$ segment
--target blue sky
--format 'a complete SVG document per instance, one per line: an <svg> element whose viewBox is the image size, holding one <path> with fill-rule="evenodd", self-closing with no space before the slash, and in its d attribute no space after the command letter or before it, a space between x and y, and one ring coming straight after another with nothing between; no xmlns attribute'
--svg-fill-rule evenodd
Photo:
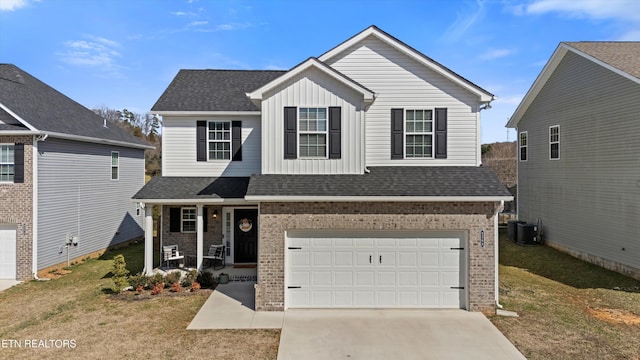
<svg viewBox="0 0 640 360"><path fill-rule="evenodd" d="M482 143L516 139L503 127L560 41L640 41L640 0L582 0L390 1L378 0L356 1L345 0L311 1L114 0L0 0L0 62L15 64L73 99L90 108L104 106L144 113L150 109L179 69L288 69L311 56L318 56L360 31L373 24L482 87L499 96L491 109L482 113Z"/></svg>

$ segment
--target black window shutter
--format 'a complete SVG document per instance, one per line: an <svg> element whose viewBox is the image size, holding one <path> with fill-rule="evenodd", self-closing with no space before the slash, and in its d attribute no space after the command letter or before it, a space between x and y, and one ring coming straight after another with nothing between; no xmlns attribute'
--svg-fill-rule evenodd
<svg viewBox="0 0 640 360"><path fill-rule="evenodd" d="M197 121L197 161L207 161L207 121Z"/></svg>
<svg viewBox="0 0 640 360"><path fill-rule="evenodd" d="M207 207L203 207L203 228L204 232L207 232L208 230L208 218L207 213L208 215L208 211Z"/></svg>
<svg viewBox="0 0 640 360"><path fill-rule="evenodd" d="M329 159L341 159L341 107L329 107Z"/></svg>
<svg viewBox="0 0 640 360"><path fill-rule="evenodd" d="M284 159L297 159L297 107L284 107Z"/></svg>
<svg viewBox="0 0 640 360"><path fill-rule="evenodd" d="M232 121L232 150L233 152L232 161L242 161L242 150L241 146L242 146L241 134L242 122L240 121Z"/></svg>
<svg viewBox="0 0 640 360"><path fill-rule="evenodd" d="M180 232L181 230L181 209L179 208L171 208L169 209L170 215L170 232Z"/></svg>
<svg viewBox="0 0 640 360"><path fill-rule="evenodd" d="M436 146L435 154L435 158L446 159L447 157L447 108L435 108L435 148Z"/></svg>
<svg viewBox="0 0 640 360"><path fill-rule="evenodd" d="M24 143L15 143L14 146L14 183L24 183Z"/></svg>
<svg viewBox="0 0 640 360"><path fill-rule="evenodd" d="M403 121L404 109L391 109L391 159L403 159L404 135L404 126Z"/></svg>

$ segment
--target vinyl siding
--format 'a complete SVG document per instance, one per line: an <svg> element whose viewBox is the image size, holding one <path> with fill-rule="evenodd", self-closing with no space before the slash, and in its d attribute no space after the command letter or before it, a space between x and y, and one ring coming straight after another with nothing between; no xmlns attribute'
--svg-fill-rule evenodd
<svg viewBox="0 0 640 360"><path fill-rule="evenodd" d="M50 137L38 143L38 165L38 269L58 264L66 261L65 239L67 234L79 236L79 246L70 248L70 258L81 256L116 244L143 235L142 226L143 213L136 215L136 204L130 199L144 184L144 150L57 139ZM119 151L119 180L111 180L111 151Z"/></svg>
<svg viewBox="0 0 640 360"><path fill-rule="evenodd" d="M162 171L163 176L247 176L260 173L260 161L261 125L259 116L223 116L193 117L189 116L179 117L164 116L163 121L163 148ZM242 161L218 160L196 161L196 124L198 120L217 121L242 121Z"/></svg>
<svg viewBox="0 0 640 360"><path fill-rule="evenodd" d="M262 111L264 124L262 154L263 152L262 167L263 173L278 174L362 174L364 170L363 137L363 95L321 72L315 69L311 69L270 92L262 103ZM337 106L341 107L341 119L342 123L341 134L342 153L340 159L300 159L284 159L284 110L286 106L305 107L322 107ZM299 149L299 137L297 145Z"/></svg>
<svg viewBox="0 0 640 360"><path fill-rule="evenodd" d="M519 197L519 219L531 222L541 218L547 241L575 252L586 254L640 269L640 140L640 85L610 71L569 51L519 122L518 131L528 131L529 150L528 161L518 163ZM549 160L549 126L560 125L560 160Z"/></svg>
<svg viewBox="0 0 640 360"><path fill-rule="evenodd" d="M427 165L442 166L479 165L479 128L478 97L441 75L427 68L420 63L379 40L371 36L327 61L329 65L363 85L376 93L376 99L366 112L366 166L403 166L412 165L423 166ZM390 122L390 110L394 108L417 109L431 109L438 107L448 107L448 155L446 159L419 159L391 160Z"/></svg>

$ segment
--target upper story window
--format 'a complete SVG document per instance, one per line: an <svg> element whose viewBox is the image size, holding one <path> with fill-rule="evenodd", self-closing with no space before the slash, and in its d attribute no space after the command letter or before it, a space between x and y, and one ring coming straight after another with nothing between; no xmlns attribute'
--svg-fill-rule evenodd
<svg viewBox="0 0 640 360"><path fill-rule="evenodd" d="M181 208L181 232L191 233L196 232L197 209L190 207Z"/></svg>
<svg viewBox="0 0 640 360"><path fill-rule="evenodd" d="M560 146L559 129L559 125L549 126L549 149L550 159L560 159Z"/></svg>
<svg viewBox="0 0 640 360"><path fill-rule="evenodd" d="M327 108L299 108L299 154L300 158L327 158Z"/></svg>
<svg viewBox="0 0 640 360"><path fill-rule="evenodd" d="M111 151L111 180L118 180L119 178L119 152L115 151Z"/></svg>
<svg viewBox="0 0 640 360"><path fill-rule="evenodd" d="M433 157L433 110L406 110L405 119L405 158L429 158Z"/></svg>
<svg viewBox="0 0 640 360"><path fill-rule="evenodd" d="M210 121L208 124L208 155L209 160L229 160L231 157L231 122L227 121Z"/></svg>
<svg viewBox="0 0 640 360"><path fill-rule="evenodd" d="M528 132L524 131L526 132L520 132L519 137L519 160L522 161L527 161L528 157Z"/></svg>
<svg viewBox="0 0 640 360"><path fill-rule="evenodd" d="M14 182L15 169L14 146L13 144L0 144L0 182Z"/></svg>

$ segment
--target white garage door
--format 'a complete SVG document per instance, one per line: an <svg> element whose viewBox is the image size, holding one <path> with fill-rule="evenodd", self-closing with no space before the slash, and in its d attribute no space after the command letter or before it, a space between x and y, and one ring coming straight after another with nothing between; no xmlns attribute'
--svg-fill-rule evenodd
<svg viewBox="0 0 640 360"><path fill-rule="evenodd" d="M0 279L16 279L16 227L13 225L4 225L0 224Z"/></svg>
<svg viewBox="0 0 640 360"><path fill-rule="evenodd" d="M286 308L466 308L466 236L462 233L427 233L389 232L320 234L311 232L288 232L286 251L285 303Z"/></svg>

